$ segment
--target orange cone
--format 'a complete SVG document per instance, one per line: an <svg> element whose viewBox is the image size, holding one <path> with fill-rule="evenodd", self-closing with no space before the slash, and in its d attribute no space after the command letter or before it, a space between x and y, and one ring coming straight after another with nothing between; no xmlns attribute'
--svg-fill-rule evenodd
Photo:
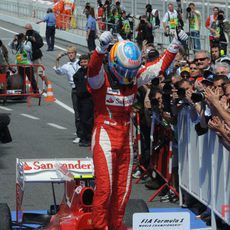
<svg viewBox="0 0 230 230"><path fill-rule="evenodd" d="M56 99L53 94L53 91L51 81L48 81L47 96L45 99L45 102L54 102Z"/></svg>

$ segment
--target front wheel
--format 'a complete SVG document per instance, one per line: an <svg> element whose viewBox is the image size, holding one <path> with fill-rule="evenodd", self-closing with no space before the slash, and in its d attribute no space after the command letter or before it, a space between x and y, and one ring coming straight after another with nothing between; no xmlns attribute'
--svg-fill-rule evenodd
<svg viewBox="0 0 230 230"><path fill-rule="evenodd" d="M141 199L130 199L127 204L124 217L123 220L124 224L128 227L132 227L132 222L133 214L136 213L149 212L149 211L148 207L145 201Z"/></svg>
<svg viewBox="0 0 230 230"><path fill-rule="evenodd" d="M5 203L0 203L0 230L12 230L12 226L11 215L10 210L7 204Z"/></svg>

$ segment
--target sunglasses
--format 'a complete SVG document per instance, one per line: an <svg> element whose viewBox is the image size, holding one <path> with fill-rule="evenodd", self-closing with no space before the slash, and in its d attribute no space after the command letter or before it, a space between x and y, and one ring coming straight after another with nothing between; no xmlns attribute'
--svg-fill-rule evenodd
<svg viewBox="0 0 230 230"><path fill-rule="evenodd" d="M192 70L198 70L198 68L192 67L189 68Z"/></svg>
<svg viewBox="0 0 230 230"><path fill-rule="evenodd" d="M196 57L195 62L199 61L203 61L209 58L207 57L203 57L205 58L197 58Z"/></svg>

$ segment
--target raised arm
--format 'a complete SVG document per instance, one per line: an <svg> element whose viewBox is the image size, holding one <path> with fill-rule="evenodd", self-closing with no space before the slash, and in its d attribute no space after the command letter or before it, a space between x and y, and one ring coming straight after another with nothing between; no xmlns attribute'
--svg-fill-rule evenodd
<svg viewBox="0 0 230 230"><path fill-rule="evenodd" d="M103 60L108 47L110 43L113 39L111 32L107 31L106 31L102 33L99 39L100 43L96 48L91 57L89 62L87 75L88 79L89 86L93 89L97 89L101 88L104 83L104 75Z"/></svg>
<svg viewBox="0 0 230 230"><path fill-rule="evenodd" d="M158 77L160 72L164 72L170 65L174 59L178 51L182 41L186 41L188 37L188 36L182 29L174 38L173 40L165 52L157 59L152 62L147 63L143 68L139 71L137 81L138 87L139 87L151 81L153 78Z"/></svg>

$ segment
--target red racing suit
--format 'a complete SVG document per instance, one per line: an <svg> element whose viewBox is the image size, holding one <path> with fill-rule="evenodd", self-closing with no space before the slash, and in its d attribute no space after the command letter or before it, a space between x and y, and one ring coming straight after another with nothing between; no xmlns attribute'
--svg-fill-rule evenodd
<svg viewBox="0 0 230 230"><path fill-rule="evenodd" d="M165 71L173 60L178 49L178 45L172 45L155 61L149 63L139 71L136 83L132 86L127 86L116 89L111 88L108 78L103 66L103 62L104 54L100 54L95 50L90 59L88 67L88 80L89 88L92 94L94 103L94 130L92 136L92 143L91 148L93 153L93 157L95 170L95 178L96 186L93 204L93 212L92 216L95 229L106 229L106 225L110 229L118 230L122 225L122 221L126 205L130 195L131 189L131 175L133 159L132 142L130 119L134 98L138 88L150 81L155 77L158 76L160 71Z"/></svg>

